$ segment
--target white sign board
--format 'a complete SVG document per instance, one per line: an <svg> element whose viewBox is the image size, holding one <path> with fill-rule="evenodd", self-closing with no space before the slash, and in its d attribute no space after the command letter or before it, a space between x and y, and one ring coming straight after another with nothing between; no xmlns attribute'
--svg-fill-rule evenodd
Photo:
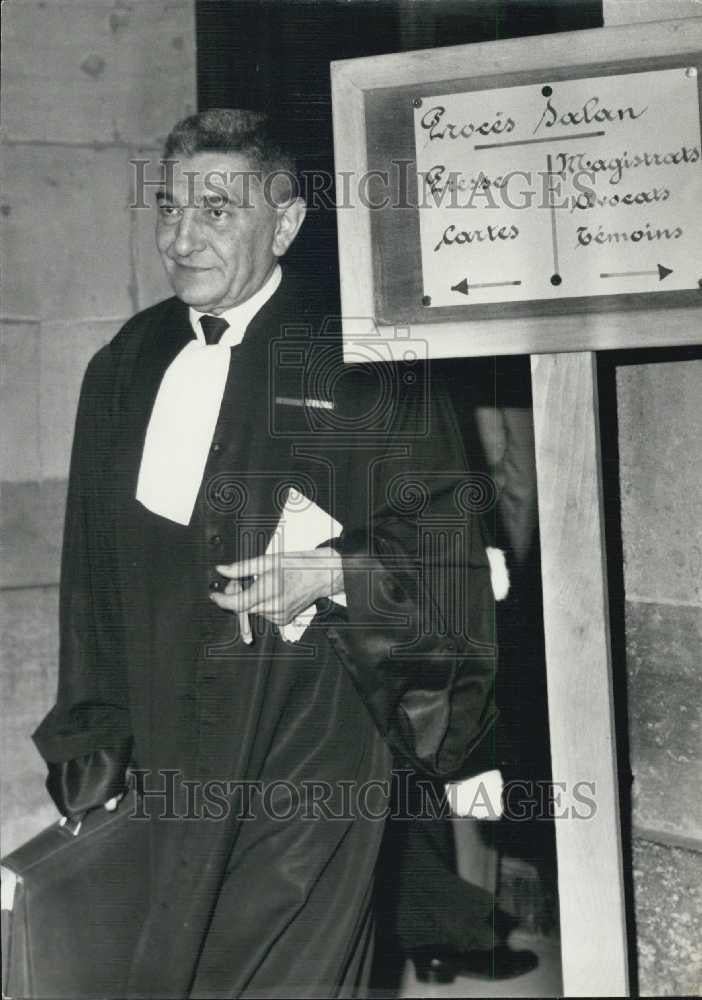
<svg viewBox="0 0 702 1000"><path fill-rule="evenodd" d="M424 304L426 308L483 303L551 299L698 288L702 275L702 172L700 168L700 118L697 69L686 67L425 97L413 100Z"/></svg>

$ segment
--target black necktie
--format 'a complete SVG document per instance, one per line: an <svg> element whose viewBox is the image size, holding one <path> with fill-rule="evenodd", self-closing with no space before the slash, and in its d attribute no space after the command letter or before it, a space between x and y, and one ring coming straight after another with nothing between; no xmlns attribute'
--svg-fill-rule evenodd
<svg viewBox="0 0 702 1000"><path fill-rule="evenodd" d="M206 343L208 346L217 344L226 330L228 329L229 325L227 321L220 317L208 315L204 315L200 317L200 322L205 338Z"/></svg>

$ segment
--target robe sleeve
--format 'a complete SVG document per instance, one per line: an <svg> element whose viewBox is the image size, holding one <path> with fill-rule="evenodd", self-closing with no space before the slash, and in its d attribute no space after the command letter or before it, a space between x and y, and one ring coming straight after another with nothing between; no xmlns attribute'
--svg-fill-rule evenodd
<svg viewBox="0 0 702 1000"><path fill-rule="evenodd" d="M480 520L491 499L483 477L470 475L460 433L448 395L441 386L420 385L400 398L383 445L377 443L377 428L359 426L348 469L349 515L340 539L333 544L342 556L347 609L328 630L329 637L380 730L398 758L422 774L442 781L482 772L490 765L490 731L497 715L494 700L496 658L493 597Z"/></svg>
<svg viewBox="0 0 702 1000"><path fill-rule="evenodd" d="M102 803L122 789L132 741L130 729L126 670L117 621L118 596L115 583L114 500L109 488L110 478L106 473L111 462L110 405L112 382L109 348L104 348L91 361L82 384L72 450L62 552L59 619L60 634L58 691L56 703L33 734L34 743L50 768L46 786L63 815L72 815Z"/></svg>

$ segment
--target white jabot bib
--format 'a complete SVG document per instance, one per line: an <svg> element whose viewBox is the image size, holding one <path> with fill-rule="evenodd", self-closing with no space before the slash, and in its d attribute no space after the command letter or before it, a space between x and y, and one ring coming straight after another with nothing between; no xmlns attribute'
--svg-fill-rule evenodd
<svg viewBox="0 0 702 1000"><path fill-rule="evenodd" d="M221 314L229 325L217 345L206 345L199 319L203 314L190 308L190 321L196 337L185 346L171 363L163 376L148 425L138 478L136 499L152 512L186 526L191 519L217 422L229 371L230 348L240 343L250 322L279 286L283 274L277 265L262 288L247 301Z"/></svg>

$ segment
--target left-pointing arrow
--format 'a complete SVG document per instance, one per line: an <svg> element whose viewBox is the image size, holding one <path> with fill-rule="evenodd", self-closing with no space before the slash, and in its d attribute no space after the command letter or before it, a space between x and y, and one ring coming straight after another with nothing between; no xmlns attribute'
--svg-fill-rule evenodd
<svg viewBox="0 0 702 1000"><path fill-rule="evenodd" d="M469 293L469 289L477 289L497 287L521 285L521 280L514 280L497 282L475 283L469 284L468 279L464 278L454 286L451 286L451 290L459 292L467 296Z"/></svg>

